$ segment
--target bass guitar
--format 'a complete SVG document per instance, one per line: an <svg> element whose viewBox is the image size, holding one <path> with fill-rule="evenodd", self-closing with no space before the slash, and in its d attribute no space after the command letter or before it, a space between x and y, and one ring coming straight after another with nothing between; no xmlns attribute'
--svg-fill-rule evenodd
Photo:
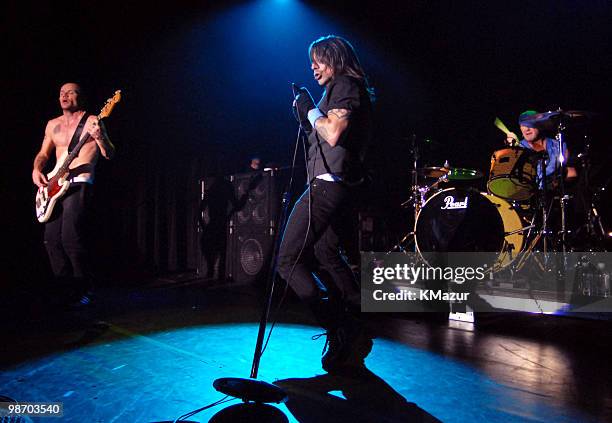
<svg viewBox="0 0 612 423"><path fill-rule="evenodd" d="M47 174L48 184L38 189L35 199L35 208L37 220L42 223L48 221L52 214L54 207L57 203L67 191L71 183L68 177L70 164L78 155L81 148L90 138L90 134L86 132L82 136L77 144L70 153L66 152L58 159L55 167L51 172ZM107 99L99 114L96 116L98 120L104 119L110 115L114 107L121 100L121 91L117 90L111 98Z"/></svg>

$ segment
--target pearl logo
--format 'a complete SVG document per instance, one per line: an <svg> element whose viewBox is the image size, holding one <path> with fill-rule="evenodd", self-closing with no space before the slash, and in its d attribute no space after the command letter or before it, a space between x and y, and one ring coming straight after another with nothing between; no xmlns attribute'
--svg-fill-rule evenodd
<svg viewBox="0 0 612 423"><path fill-rule="evenodd" d="M452 196L448 196L444 198L444 202L446 204L440 208L443 209L467 209L468 201L468 196L467 198L466 196L464 201L455 201L455 198Z"/></svg>

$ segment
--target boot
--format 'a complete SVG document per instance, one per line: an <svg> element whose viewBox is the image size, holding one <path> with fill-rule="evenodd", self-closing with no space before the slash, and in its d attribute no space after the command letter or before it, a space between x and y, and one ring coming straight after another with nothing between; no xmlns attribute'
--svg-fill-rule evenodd
<svg viewBox="0 0 612 423"><path fill-rule="evenodd" d="M327 331L326 347L322 359L322 366L325 371L330 372L334 372L346 368L365 367L364 361L371 351L373 344L372 338L368 335L361 320L347 314L341 320L338 326Z"/></svg>

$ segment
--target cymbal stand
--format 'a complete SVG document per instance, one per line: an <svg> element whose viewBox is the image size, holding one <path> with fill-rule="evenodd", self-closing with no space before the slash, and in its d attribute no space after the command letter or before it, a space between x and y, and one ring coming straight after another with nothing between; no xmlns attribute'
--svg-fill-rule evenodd
<svg viewBox="0 0 612 423"><path fill-rule="evenodd" d="M561 250L562 254L555 255L557 288L557 292L561 293L564 283L568 264L567 261L567 226L566 222L567 210L567 206L569 198L565 191L565 182L564 182L566 163L565 151L564 147L565 143L565 139L564 132L566 128L563 116L565 115L561 112L561 117L558 123L557 132L555 138L557 142L558 154L558 158L550 158L555 160L555 170L554 175L558 177L560 193L560 198L561 228L560 232L561 238Z"/></svg>
<svg viewBox="0 0 612 423"><path fill-rule="evenodd" d="M417 139L415 134L413 134L412 139L413 164L412 177L412 193L414 205L415 221L416 223L416 218L420 209L421 201L421 195L420 188L418 185L418 168L419 152Z"/></svg>
<svg viewBox="0 0 612 423"><path fill-rule="evenodd" d="M601 243L607 236L606 232L602 223L601 217L597 210L596 205L599 201L600 195L606 190L608 186L612 181L612 175L607 180L602 186L598 187L594 194L592 195L589 210L594 221L592 225L593 227L597 226L597 236L600 237ZM593 233L596 233L595 229L593 229Z"/></svg>
<svg viewBox="0 0 612 423"><path fill-rule="evenodd" d="M552 234L548 231L548 221L552 204L548 205L547 190L547 180L546 169L549 158L545 149L540 156L536 165L537 173L540 177L538 181L536 193L536 209L529 225L518 231L528 230L525 238L528 243L526 249L519 253L520 257L513 263L512 268L513 272L521 270L526 263L528 258L531 257L534 250L540 241L544 255L544 263L539 267L549 269L548 258L548 250L549 238ZM540 228L534 232L532 240L531 237L532 229L537 228L536 222L541 211L541 221Z"/></svg>
<svg viewBox="0 0 612 423"><path fill-rule="evenodd" d="M560 119L558 124L557 131L555 138L556 139L559 152L558 160L554 158L559 165L555 167L555 175L558 171L560 194L561 229L560 231L561 237L561 248L563 253L566 253L567 243L567 227L566 223L567 205L569 198L569 196L565 194L564 179L566 163L565 152L563 147L565 143L564 140L564 135L565 125L562 118Z"/></svg>
<svg viewBox="0 0 612 423"><path fill-rule="evenodd" d="M602 249L606 234L596 205L599 201L599 197L612 180L612 176L601 186L591 190L591 181L590 176L591 164L590 159L591 157L589 136L585 135L584 151L577 156L581 158L582 176L582 184L581 191L584 197L582 199L584 207L586 211L585 222L577 231L586 228L586 234L588 241L588 248L595 248ZM591 244L592 241L596 241L595 245Z"/></svg>
<svg viewBox="0 0 612 423"><path fill-rule="evenodd" d="M505 235L511 235L518 232L527 231L525 238L527 243L527 247L519 253L519 257L512 265L512 272L520 271L524 266L527 260L531 256L541 239L542 241L542 253L548 253L548 237L552 235L547 230L547 222L550 215L550 211L552 204L547 204L545 190L541 188L536 199L538 207L541 211L541 216L542 222L539 229L534 231L532 239L532 230L538 228L536 222L538 218L538 212L534 213L530 221L527 218L528 225L518 230L507 233ZM545 263L539 265L543 269L548 269L548 255L544 254ZM546 182L545 175L543 175L542 183L542 187L546 187ZM543 164L545 163L546 155L541 158Z"/></svg>
<svg viewBox="0 0 612 423"><path fill-rule="evenodd" d="M548 155L546 154L542 156L540 166L542 177L540 191L541 189L539 200L542 213L542 226L541 233L544 237L543 238L543 251L545 254L548 250L548 235L549 237L547 226L548 217L546 193L547 189L547 177L546 172Z"/></svg>
<svg viewBox="0 0 612 423"><path fill-rule="evenodd" d="M416 218L420 209L421 201L421 189L418 184L418 168L419 152L416 134L412 134L411 139L411 152L413 156L413 169L411 172L411 197L400 205L401 207L405 207L412 203L414 210L414 220L416 223ZM414 246L412 250L416 252L415 234L414 230L409 232L395 245L388 251L389 253L398 250L403 253L406 249L406 241L411 238L411 242Z"/></svg>
<svg viewBox="0 0 612 423"><path fill-rule="evenodd" d="M590 191L586 191L590 189L590 144L587 136L585 136L585 151L578 156L582 159L582 169L584 185L582 191L584 193L588 192L588 205L584 204L587 210L586 222L587 236L590 237L594 234L594 226L593 217L598 215L596 208L594 206L593 197Z"/></svg>
<svg viewBox="0 0 612 423"><path fill-rule="evenodd" d="M418 168L419 152L416 134L412 134L411 138L411 152L413 156L413 169L411 173L411 197L400 205L401 207L405 207L412 203L414 207L414 222L416 222L416 218L422 204L422 199L421 188L418 184ZM405 252L405 244L408 239L411 238L414 245L414 250L416 253L416 244L414 241L415 232L413 231L409 232L395 245L387 252L389 253L398 250L401 252Z"/></svg>
<svg viewBox="0 0 612 423"><path fill-rule="evenodd" d="M444 174L436 180L433 184L421 186L419 185L413 185L413 192L410 198L401 204L402 207L406 207L412 203L414 210L414 220L415 226L420 211L426 202L426 194L431 190L436 188L440 183L448 181L448 176ZM405 235L396 245L391 248L390 252L394 251L398 249L403 252L406 248L402 247L408 238L413 237L412 242L414 242L414 237L416 234L415 229ZM414 252L416 252L416 242L414 248Z"/></svg>

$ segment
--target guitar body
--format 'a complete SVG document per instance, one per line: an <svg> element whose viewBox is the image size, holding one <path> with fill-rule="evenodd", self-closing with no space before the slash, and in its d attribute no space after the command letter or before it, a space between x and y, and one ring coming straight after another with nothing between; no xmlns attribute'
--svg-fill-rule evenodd
<svg viewBox="0 0 612 423"><path fill-rule="evenodd" d="M58 164L55 169L48 174L47 178L49 182L47 186L39 188L36 194L35 201L35 208L37 220L41 223L47 222L50 218L56 204L66 192L70 185L70 181L58 176L56 172L61 168L60 164L64 162L64 160L58 160ZM66 158L66 153L63 157L61 158Z"/></svg>

